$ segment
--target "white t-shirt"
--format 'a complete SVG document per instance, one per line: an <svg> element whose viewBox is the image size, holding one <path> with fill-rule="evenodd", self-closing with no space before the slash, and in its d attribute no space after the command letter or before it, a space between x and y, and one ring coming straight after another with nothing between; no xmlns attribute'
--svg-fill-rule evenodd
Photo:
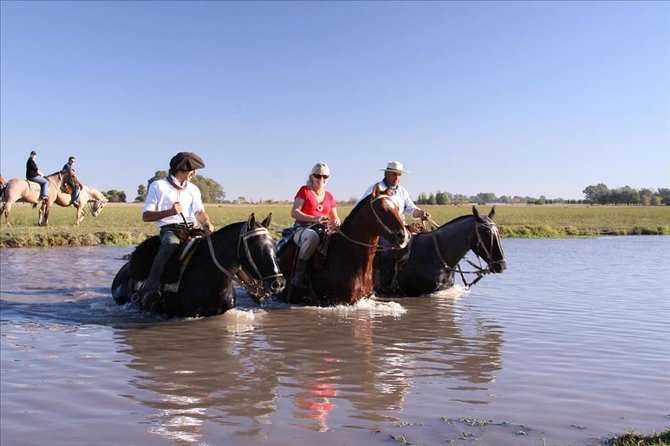
<svg viewBox="0 0 670 446"><path fill-rule="evenodd" d="M163 211L172 208L175 202L179 202L182 206L182 212L187 222L192 223L196 223L195 213L204 210L199 188L188 181L185 190L180 191L174 187L164 178L151 183L146 199L143 211ZM177 214L156 221L157 226L161 227L168 224L184 223L182 216ZM173 177L172 178L176 185L180 182Z"/></svg>

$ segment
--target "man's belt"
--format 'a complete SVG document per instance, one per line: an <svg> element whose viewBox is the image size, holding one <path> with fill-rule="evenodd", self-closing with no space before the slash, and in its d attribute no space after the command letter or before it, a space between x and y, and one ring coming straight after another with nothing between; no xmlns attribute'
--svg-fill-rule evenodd
<svg viewBox="0 0 670 446"><path fill-rule="evenodd" d="M190 223L186 224L182 223L177 223L175 224L169 224L161 226L160 229L162 231L171 231L176 232L181 231L187 229L192 229L194 224Z"/></svg>

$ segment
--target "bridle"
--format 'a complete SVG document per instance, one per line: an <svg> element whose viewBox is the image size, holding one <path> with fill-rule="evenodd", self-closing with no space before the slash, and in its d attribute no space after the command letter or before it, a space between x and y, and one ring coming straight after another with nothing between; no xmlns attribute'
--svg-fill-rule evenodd
<svg viewBox="0 0 670 446"><path fill-rule="evenodd" d="M468 264L476 270L472 271L464 271L461 269L460 262L454 267L449 266L441 254L435 231L432 231L432 237L437 255L444 267L448 271L457 271L461 276L465 289L469 289L473 285L477 283L484 275L492 273L495 265L505 262L499 231L497 227L494 223L489 224L475 220L475 225L474 229L477 239L475 255L476 253L479 260L479 265L466 258L465 260ZM479 229L483 227L489 229L490 235L488 246L485 242ZM493 260L492 252L496 242L502 256L502 260ZM481 249L486 254L487 260L487 266L482 268L481 264L482 256L478 253ZM477 276L470 284L466 281L465 274L474 274ZM428 220L434 227L438 227L434 221Z"/></svg>
<svg viewBox="0 0 670 446"><path fill-rule="evenodd" d="M377 222L389 235L393 235L394 231L387 226L383 221L375 209L374 204L377 201L384 199L389 200L393 207L397 209L399 208L397 204L391 200L391 198L387 195L384 194L370 199L369 203L373 214ZM377 252L382 251L397 250L398 248L391 246L387 247L377 244L370 244L358 241L348 236L338 227L334 229L347 240L358 245L370 248L375 248Z"/></svg>
<svg viewBox="0 0 670 446"><path fill-rule="evenodd" d="M210 256L215 266L233 281L244 286L248 291L247 287L253 288L254 292L260 291L266 296L271 295L264 291L261 285L255 282L260 281L260 283L268 279L283 277L283 273L279 272L267 276L263 276L253 259L249 245L249 239L256 237L267 237L272 239L270 232L264 227L250 229L248 224L244 224L242 228L238 239L237 252L238 257L242 259L239 248L243 247L247 262L250 264L257 278L252 278L252 282L239 278L234 274L220 264L215 255L213 244L211 239L211 235L206 235Z"/></svg>

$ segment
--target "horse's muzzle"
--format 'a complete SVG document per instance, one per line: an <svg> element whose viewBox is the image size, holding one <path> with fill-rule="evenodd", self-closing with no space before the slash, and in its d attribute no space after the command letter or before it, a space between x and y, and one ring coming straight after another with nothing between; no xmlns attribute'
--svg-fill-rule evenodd
<svg viewBox="0 0 670 446"><path fill-rule="evenodd" d="M286 281L283 275L279 275L271 279L265 280L264 279L263 284L265 291L273 295L277 295L281 293L284 289L286 285Z"/></svg>
<svg viewBox="0 0 670 446"><path fill-rule="evenodd" d="M406 229L404 227L402 231L398 231L393 234L391 242L398 249L404 249L409 243L411 233Z"/></svg>
<svg viewBox="0 0 670 446"><path fill-rule="evenodd" d="M499 261L493 262L493 264L490 270L494 273L501 273L507 269L507 263L505 259Z"/></svg>

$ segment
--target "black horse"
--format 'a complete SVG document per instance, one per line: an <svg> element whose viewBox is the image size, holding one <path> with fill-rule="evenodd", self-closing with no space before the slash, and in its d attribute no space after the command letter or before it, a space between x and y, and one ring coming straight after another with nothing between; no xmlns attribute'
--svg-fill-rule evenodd
<svg viewBox="0 0 670 446"><path fill-rule="evenodd" d="M430 232L422 232L414 235L407 249L397 253L382 251L376 255L374 265L374 276L375 294L382 296L386 295L415 297L450 288L454 283L454 273L467 252L471 250L487 264L486 268L477 267L478 280L485 273L502 273L507 266L498 229L493 220L495 209L491 210L488 216L480 215L473 205L473 214L459 217Z"/></svg>
<svg viewBox="0 0 670 446"><path fill-rule="evenodd" d="M260 288L268 295L281 293L286 283L279 269L275 252L275 243L267 228L270 224L271 214L261 223L256 222L253 212L246 222L233 223L207 236L195 239L195 245L180 262L178 258L182 250L178 251L168 264L162 278L162 304L157 308L141 308L151 312L180 317L210 316L224 313L235 306L235 291L233 285L238 276L254 282L255 289L253 295L258 297ZM121 305L133 300L142 305L138 295L142 282L148 277L151 266L160 244L159 236L153 236L141 243L132 254L130 260L118 272L112 284L112 294L117 304Z"/></svg>

